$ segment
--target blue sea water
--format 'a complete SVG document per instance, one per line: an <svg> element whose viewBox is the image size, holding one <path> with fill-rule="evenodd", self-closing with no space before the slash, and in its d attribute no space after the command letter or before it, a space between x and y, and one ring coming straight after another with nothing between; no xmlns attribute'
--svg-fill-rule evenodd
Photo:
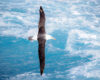
<svg viewBox="0 0 100 80"><path fill-rule="evenodd" d="M100 80L100 0L35 0L0 0L0 80ZM28 37L33 35L37 35L38 28L39 14L39 7L42 6L45 12L46 16L46 32L56 38L56 40L48 40L46 43L46 50L45 48L46 56L46 63L44 72L43 76L40 76L39 66L38 51L38 42L36 41L31 42L27 39Z"/></svg>

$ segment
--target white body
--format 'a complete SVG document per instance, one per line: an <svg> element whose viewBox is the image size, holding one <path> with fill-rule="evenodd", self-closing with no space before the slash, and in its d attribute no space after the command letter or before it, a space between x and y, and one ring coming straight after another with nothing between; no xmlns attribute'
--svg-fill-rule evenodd
<svg viewBox="0 0 100 80"><path fill-rule="evenodd" d="M50 35L46 34L46 35L45 39L48 40L52 39L55 40L57 40L55 38ZM31 41L37 40L37 36L32 36L31 39Z"/></svg>

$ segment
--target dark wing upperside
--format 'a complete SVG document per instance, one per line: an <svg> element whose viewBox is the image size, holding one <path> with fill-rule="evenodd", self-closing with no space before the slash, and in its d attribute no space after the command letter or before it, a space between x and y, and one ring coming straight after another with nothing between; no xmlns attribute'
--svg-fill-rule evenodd
<svg viewBox="0 0 100 80"><path fill-rule="evenodd" d="M39 45L38 52L39 56L40 66L40 72L42 76L44 70L45 64L45 44L46 40L44 39L39 39L41 38L38 39Z"/></svg>
<svg viewBox="0 0 100 80"><path fill-rule="evenodd" d="M39 27L38 34L38 47L39 45L38 51L40 64L40 72L42 76L44 70L45 64L45 43L46 41L44 37L46 37L41 35L44 35L46 33L45 30L45 14L41 6L40 9L40 17L39 24L38 29Z"/></svg>
<svg viewBox="0 0 100 80"><path fill-rule="evenodd" d="M38 34L45 34L45 14L42 7L40 5L40 11L39 9L40 14L40 18L38 27L39 31L38 29Z"/></svg>

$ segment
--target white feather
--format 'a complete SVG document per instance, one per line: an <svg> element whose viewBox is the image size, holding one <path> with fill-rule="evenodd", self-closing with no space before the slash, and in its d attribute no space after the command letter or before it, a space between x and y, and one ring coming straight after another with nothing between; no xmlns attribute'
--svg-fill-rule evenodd
<svg viewBox="0 0 100 80"><path fill-rule="evenodd" d="M55 38L50 35L46 34L45 39L47 40L51 40L49 39L57 40ZM37 35L33 35L35 36L30 36L28 39L31 41L33 41L37 40Z"/></svg>

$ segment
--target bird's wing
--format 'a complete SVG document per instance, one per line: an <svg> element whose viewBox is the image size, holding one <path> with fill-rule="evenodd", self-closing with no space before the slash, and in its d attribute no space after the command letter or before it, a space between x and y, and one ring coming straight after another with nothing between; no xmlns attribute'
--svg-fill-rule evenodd
<svg viewBox="0 0 100 80"><path fill-rule="evenodd" d="M42 7L40 5L40 11L39 9L40 14L40 18L38 28L38 34L45 34L45 14Z"/></svg>
<svg viewBox="0 0 100 80"><path fill-rule="evenodd" d="M38 51L40 64L40 72L42 76L44 70L45 64L45 44L46 40L42 39L38 39L39 45Z"/></svg>

